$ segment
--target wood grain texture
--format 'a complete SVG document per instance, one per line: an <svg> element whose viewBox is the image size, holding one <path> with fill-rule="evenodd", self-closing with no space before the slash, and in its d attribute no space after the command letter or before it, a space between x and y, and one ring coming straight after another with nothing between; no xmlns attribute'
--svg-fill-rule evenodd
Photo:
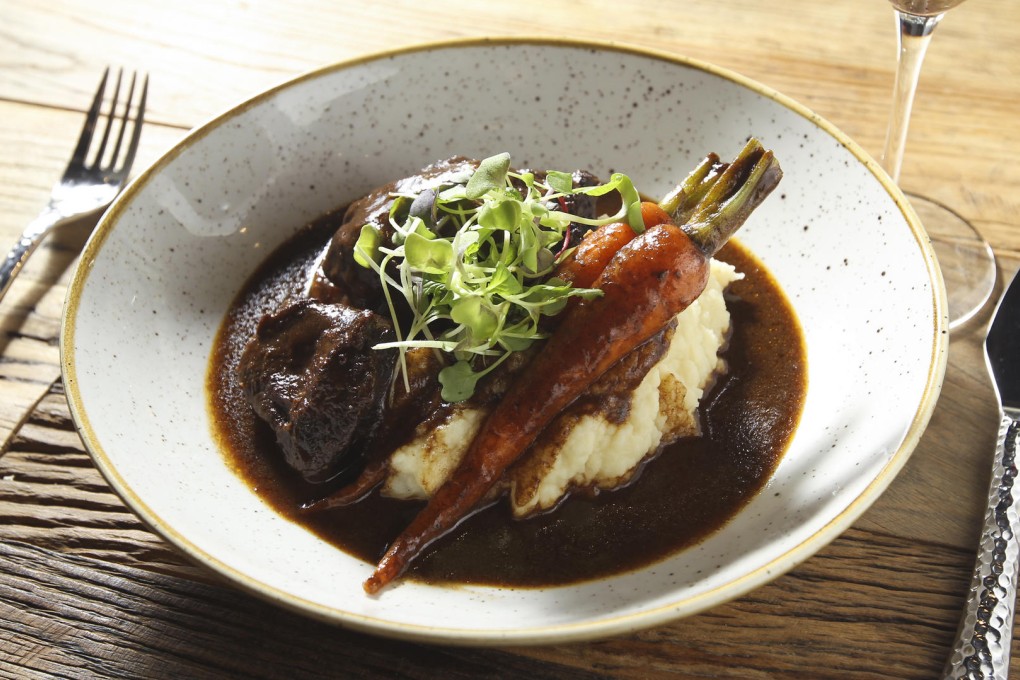
<svg viewBox="0 0 1020 680"><path fill-rule="evenodd" d="M950 645L970 575L983 510L996 418L980 345L989 310L953 337L944 388L928 429L901 474L851 529L799 567L745 596L696 616L631 635L580 644L496 649L460 649L396 642L346 631L284 610L236 589L184 557L140 522L112 492L84 450L74 430L60 384L58 337L62 303L70 271L93 224L86 219L55 234L34 257L0 307L0 548L0 678L433 678L936 678ZM892 84L895 41L890 7L880 0L787 0L768 4L749 0L647 0L638 5L607 0L429 1L226 0L219 2L134 0L22 2L0 0L0 149L0 245L12 241L42 205L65 164L100 72L107 63L151 72L151 105L138 164L143 168L191 129L246 97L307 70L386 49L439 40L497 35L614 40L710 61L784 92L833 122L873 155L881 151ZM1020 83L1020 3L972 0L949 14L936 33L921 80L902 177L903 187L931 195L965 215L989 238L1000 260L1000 284L1020 267L1020 136L1015 132ZM1011 670L1020 673L1016 640Z"/></svg>
<svg viewBox="0 0 1020 680"><path fill-rule="evenodd" d="M0 635L8 642L0 652L0 677L207 678L237 677L254 678L334 677L347 675L353 668L360 677L450 679L521 677L596 679L606 675L557 663L538 662L525 656L492 650L483 653L394 643L336 629L275 608L224 586L200 584L188 579L78 556L56 554L24 543L0 544L0 568L6 577L0 589Z"/></svg>

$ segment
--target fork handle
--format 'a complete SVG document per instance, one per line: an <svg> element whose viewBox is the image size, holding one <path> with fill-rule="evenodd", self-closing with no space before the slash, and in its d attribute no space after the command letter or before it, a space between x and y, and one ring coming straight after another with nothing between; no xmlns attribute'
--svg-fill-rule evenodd
<svg viewBox="0 0 1020 680"><path fill-rule="evenodd" d="M942 676L948 680L964 679L1005 680L1008 674L1020 553L1020 517L1017 512L1020 501L1020 487L1017 483L1017 446L1020 441L1020 414L1011 411L1002 416L993 470L988 504L967 605L962 616L954 648Z"/></svg>
<svg viewBox="0 0 1020 680"><path fill-rule="evenodd" d="M16 243L0 264L0 301L4 298L14 279L29 257L52 227L62 220L62 216L53 206L47 206L26 228Z"/></svg>

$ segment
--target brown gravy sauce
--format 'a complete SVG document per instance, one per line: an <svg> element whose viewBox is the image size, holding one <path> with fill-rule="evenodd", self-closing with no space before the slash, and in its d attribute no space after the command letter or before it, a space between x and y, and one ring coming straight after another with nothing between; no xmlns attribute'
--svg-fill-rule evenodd
<svg viewBox="0 0 1020 680"><path fill-rule="evenodd" d="M701 410L702 436L676 442L645 463L642 473L627 487L595 496L574 494L552 512L521 521L513 520L505 500L478 511L433 545L414 563L407 576L418 580L534 587L563 584L603 577L646 566L701 541L727 523L766 484L784 452L799 418L806 390L805 351L801 329L785 296L758 260L738 243L730 243L717 255L746 275L728 288L727 299L732 318L732 334L724 354L730 370L704 397ZM260 317L303 292L309 270L343 217L342 210L323 216L274 252L240 292L219 331L206 380L215 432L230 465L261 498L277 512L335 546L373 564L388 544L411 520L424 503L387 499L374 494L351 506L314 514L302 513L301 503L325 495L331 488L304 483L281 462L271 430L257 419L245 400L235 375L237 362Z"/></svg>

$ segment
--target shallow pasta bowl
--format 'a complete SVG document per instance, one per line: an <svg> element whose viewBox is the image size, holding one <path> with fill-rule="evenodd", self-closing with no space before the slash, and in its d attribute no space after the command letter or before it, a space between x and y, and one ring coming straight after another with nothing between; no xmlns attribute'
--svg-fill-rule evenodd
<svg viewBox="0 0 1020 680"><path fill-rule="evenodd" d="M139 177L109 211L85 248L68 296L61 342L64 378L73 418L97 466L120 496L144 521L187 555L257 595L319 618L361 630L399 637L459 644L506 644L574 640L622 633L694 613L738 596L797 565L845 530L884 490L909 457L930 417L944 375L947 344L945 291L926 237L897 188L848 137L798 104L739 75L693 60L614 45L542 40L488 40L437 44L378 55L317 70L261 94L201 126ZM433 160L455 154L482 157L506 150L532 167L626 171L646 194L664 193L710 150L731 158L752 134L777 153L786 173L780 189L751 217L739 237L765 264L788 294L803 327L807 349L808 390L801 421L769 485L725 526L695 547L634 573L570 586L533 589L430 586L410 581L377 597L366 597L360 585L371 568L274 513L229 467L210 426L205 380L213 339L235 294L271 250L312 219Z"/></svg>

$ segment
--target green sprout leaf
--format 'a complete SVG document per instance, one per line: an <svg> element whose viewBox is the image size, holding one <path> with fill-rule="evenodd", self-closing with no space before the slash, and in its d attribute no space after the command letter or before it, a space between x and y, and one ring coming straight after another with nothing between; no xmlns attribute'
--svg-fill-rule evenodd
<svg viewBox="0 0 1020 680"><path fill-rule="evenodd" d="M370 269L373 263L378 263L381 259L381 254L379 248L382 242L382 237L378 228L370 224L365 224L360 231L359 237L354 246L354 259L360 265Z"/></svg>
<svg viewBox="0 0 1020 680"><path fill-rule="evenodd" d="M490 191L505 188L507 174L510 168L511 159L509 153L503 153L484 159L466 185L465 192L466 197L470 199L477 199L481 198Z"/></svg>
<svg viewBox="0 0 1020 680"><path fill-rule="evenodd" d="M404 245L404 258L412 270L428 274L445 274L452 268L454 252L452 243L443 239L427 238L423 236L416 230L407 235Z"/></svg>
<svg viewBox="0 0 1020 680"><path fill-rule="evenodd" d="M635 234L639 234L645 231L645 226L641 211L641 197L628 176L616 172L611 179L617 183L617 189L619 192L626 210L628 222Z"/></svg>
<svg viewBox="0 0 1020 680"><path fill-rule="evenodd" d="M450 317L455 322L464 326L471 332L471 343L487 341L498 330L499 316L496 309L482 298L476 296L456 300L451 305Z"/></svg>
<svg viewBox="0 0 1020 680"><path fill-rule="evenodd" d="M558 193L567 194L571 193L573 183L573 179L571 174L558 171L548 171L546 181L551 188Z"/></svg>
<svg viewBox="0 0 1020 680"><path fill-rule="evenodd" d="M477 215L478 224L483 227L494 230L510 231L517 228L521 218L522 210L522 204L520 200L507 199L484 203Z"/></svg>
<svg viewBox="0 0 1020 680"><path fill-rule="evenodd" d="M471 397L475 390L476 384L482 375L473 371L470 364L463 359L453 364L445 367L439 372L438 378L442 387L441 396L445 401L453 403L463 401Z"/></svg>
<svg viewBox="0 0 1020 680"><path fill-rule="evenodd" d="M438 215L436 209L436 192L432 189L426 189L414 198L409 208L409 216L419 218L430 229L434 228L436 224Z"/></svg>
<svg viewBox="0 0 1020 680"><path fill-rule="evenodd" d="M645 227L640 208L641 204L641 196L634 186L632 181L627 175L620 173L614 173L606 184L578 188L574 192L594 196L602 196L615 191L620 194L622 201L622 216L626 217L633 230L638 234L644 231Z"/></svg>

